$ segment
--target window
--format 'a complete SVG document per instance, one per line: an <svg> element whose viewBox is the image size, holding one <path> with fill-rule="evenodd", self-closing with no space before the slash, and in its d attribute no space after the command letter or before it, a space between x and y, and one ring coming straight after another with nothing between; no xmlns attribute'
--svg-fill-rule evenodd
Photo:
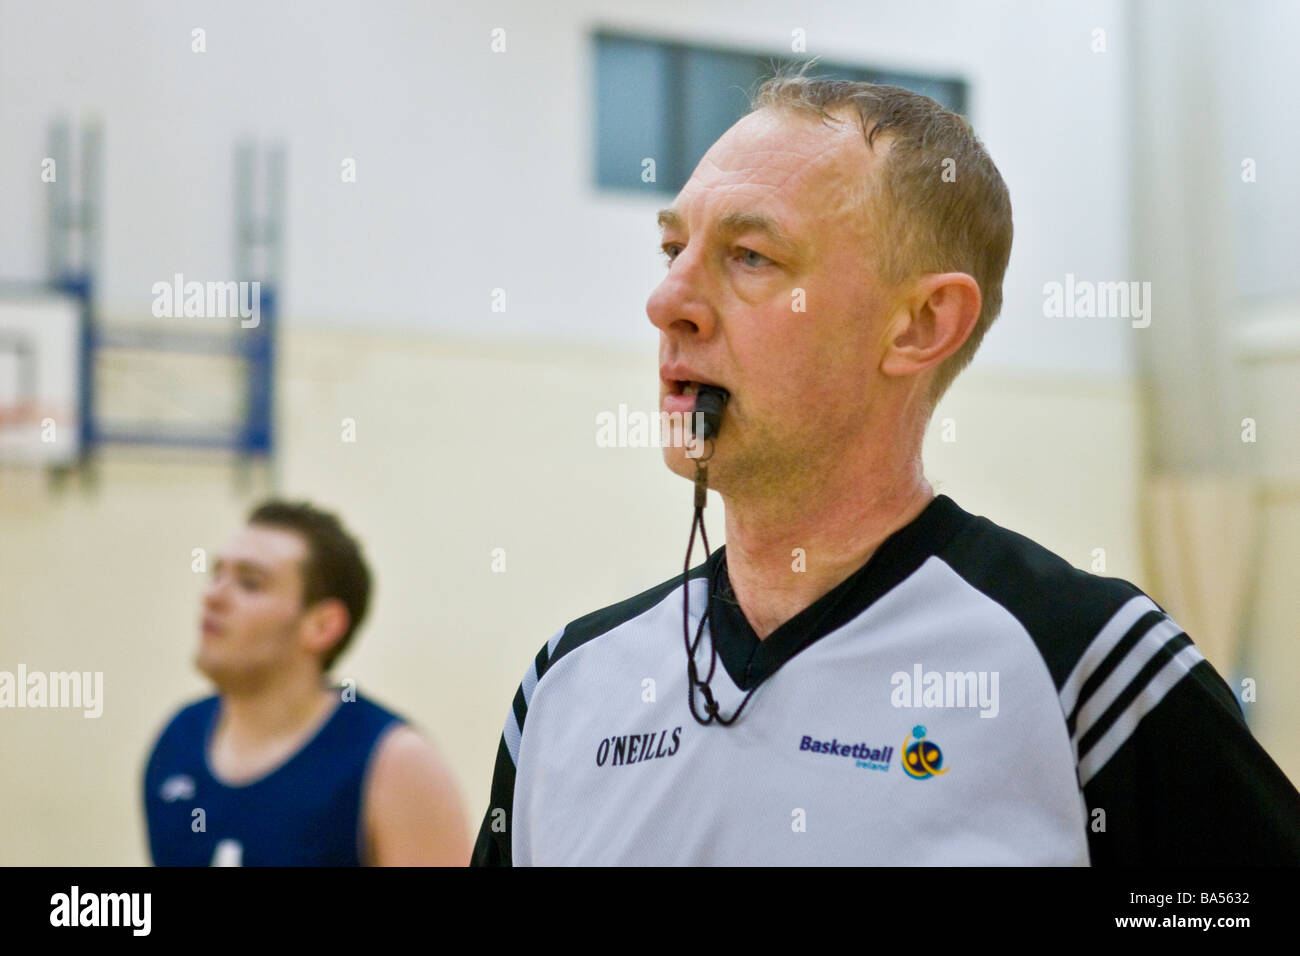
<svg viewBox="0 0 1300 956"><path fill-rule="evenodd" d="M599 31L594 35L596 59L596 182L600 188L677 193L711 144L748 111L749 96L774 69L791 61L787 58L683 44ZM928 96L956 112L965 113L967 90L964 80L891 72L818 60L810 74L900 86ZM654 160L653 181L649 181L648 160Z"/></svg>

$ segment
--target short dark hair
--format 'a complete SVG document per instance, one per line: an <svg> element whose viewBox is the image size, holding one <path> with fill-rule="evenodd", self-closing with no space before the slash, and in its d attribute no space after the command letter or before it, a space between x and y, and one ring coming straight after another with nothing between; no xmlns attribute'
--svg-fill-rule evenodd
<svg viewBox="0 0 1300 956"><path fill-rule="evenodd" d="M958 271L970 274L979 285L983 304L976 324L963 345L939 366L932 382L930 397L935 404L971 359L1001 309L1004 279L1013 240L1012 211L1008 189L994 163L966 120L927 97L899 87L805 76L813 60L777 69L752 98L751 109L782 109L826 119L839 106L855 110L870 149L880 134L893 141L878 181L866 185L860 197L878 232L873 258L885 282L895 284L923 273ZM959 172L953 180L944 180L947 168Z"/></svg>
<svg viewBox="0 0 1300 956"><path fill-rule="evenodd" d="M302 567L304 609L326 598L339 599L345 606L349 615L349 625L341 639L323 657L323 671L327 671L345 650L365 616L371 590L371 576L358 543L341 524L335 515L318 509L309 503L270 499L256 506L247 518L249 524L279 528L300 534L306 545L307 555Z"/></svg>

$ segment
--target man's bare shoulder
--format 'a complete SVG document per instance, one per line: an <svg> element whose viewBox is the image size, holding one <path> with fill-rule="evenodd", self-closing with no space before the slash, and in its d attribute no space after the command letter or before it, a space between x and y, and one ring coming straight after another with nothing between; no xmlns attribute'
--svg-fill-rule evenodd
<svg viewBox="0 0 1300 956"><path fill-rule="evenodd" d="M384 733L376 745L366 784L366 818L371 860L376 865L465 865L469 857L468 830L458 786L447 761L437 747L407 723L396 723Z"/></svg>

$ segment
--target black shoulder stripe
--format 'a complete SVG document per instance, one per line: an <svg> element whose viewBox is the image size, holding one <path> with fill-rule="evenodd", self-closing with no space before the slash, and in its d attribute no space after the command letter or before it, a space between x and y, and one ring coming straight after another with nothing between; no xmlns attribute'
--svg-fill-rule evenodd
<svg viewBox="0 0 1300 956"><path fill-rule="evenodd" d="M977 517L962 534L953 539L939 556L972 586L1008 610L1023 626L1037 646L1057 688L1061 693L1093 640L1109 626L1123 625L1122 638L1144 613L1160 609L1135 586L1123 579L1098 576L1072 567L1067 561L1027 537L997 525L983 517ZM1131 607L1121 620L1118 613L1134 598L1144 598L1144 605ZM1089 676L1090 672L1079 677L1080 683ZM1072 700L1065 714L1074 709Z"/></svg>
<svg viewBox="0 0 1300 956"><path fill-rule="evenodd" d="M545 668L553 666L560 658L586 643L607 633L646 612L657 605L682 584L681 574L630 598L584 616L572 622L566 627ZM687 579L692 580L707 576L720 562L723 551L721 547L712 553L708 561L692 568Z"/></svg>
<svg viewBox="0 0 1300 956"><path fill-rule="evenodd" d="M1076 702L1067 719L1067 731L1073 735L1078 720L1079 710L1083 703L1092 697L1097 690L1138 642L1158 623L1165 617L1159 610L1151 610L1143 614L1113 649L1109 651L1101 662L1082 683Z"/></svg>
<svg viewBox="0 0 1300 956"><path fill-rule="evenodd" d="M1146 662L1132 679L1078 740L1078 754L1082 758L1110 728L1118 717L1128 709L1136 697L1145 690L1153 677L1168 664L1176 654L1192 642L1185 633L1180 633L1165 644ZM1073 736L1076 728L1071 726L1070 731Z"/></svg>
<svg viewBox="0 0 1300 956"><path fill-rule="evenodd" d="M681 577L676 577L624 601L589 614L570 623L565 629L542 646L519 685L503 728L502 743L510 759L517 764L524 726L535 689L547 671L565 654L635 618L661 602L681 584ZM719 548L707 562L691 570L689 579L705 576L720 558L723 549Z"/></svg>

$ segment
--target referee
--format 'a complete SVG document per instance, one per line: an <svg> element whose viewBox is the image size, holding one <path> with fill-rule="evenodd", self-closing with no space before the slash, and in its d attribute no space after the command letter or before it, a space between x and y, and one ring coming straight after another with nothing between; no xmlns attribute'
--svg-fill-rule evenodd
<svg viewBox="0 0 1300 956"><path fill-rule="evenodd" d="M1013 235L1010 197L1000 174L965 121L929 99L895 87L777 75L760 89L754 109L713 145L671 207L659 214L667 273L646 306L659 332L662 410L689 413L705 391L727 399L705 468L682 447L664 450L669 469L686 478L704 477L725 499L726 545L684 575L572 622L541 647L514 697L497 753L491 797L472 856L475 865L652 864L1116 865L1123 864L1300 863L1300 795L1250 733L1233 693L1175 622L1132 583L1081 572L1031 540L966 511L924 479L921 438L938 399L969 361L997 313Z"/></svg>

